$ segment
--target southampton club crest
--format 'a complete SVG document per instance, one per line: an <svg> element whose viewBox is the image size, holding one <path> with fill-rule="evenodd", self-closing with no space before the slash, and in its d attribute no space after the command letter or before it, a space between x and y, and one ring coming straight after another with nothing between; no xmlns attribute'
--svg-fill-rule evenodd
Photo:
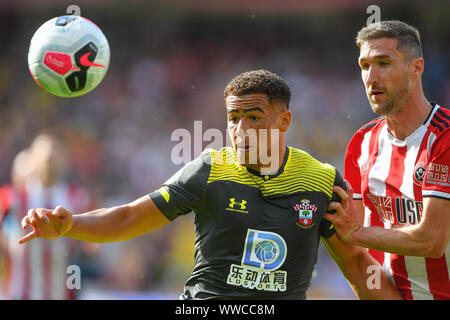
<svg viewBox="0 0 450 320"><path fill-rule="evenodd" d="M311 204L310 200L306 199L302 199L300 203L295 205L294 208L295 211L298 212L298 220L297 225L303 228L310 228L314 226L313 222L312 224L313 215L317 210L317 206L313 204Z"/></svg>

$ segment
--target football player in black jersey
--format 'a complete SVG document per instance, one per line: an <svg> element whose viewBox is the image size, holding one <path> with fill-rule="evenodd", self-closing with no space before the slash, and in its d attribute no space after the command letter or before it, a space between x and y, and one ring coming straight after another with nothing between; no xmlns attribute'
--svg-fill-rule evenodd
<svg viewBox="0 0 450 320"><path fill-rule="evenodd" d="M227 110L227 126L233 145L219 150L207 149L197 158L187 164L157 190L130 203L80 214L73 214L60 206L53 209L31 209L21 223L24 229L30 226L34 229L18 241L25 243L37 237L51 239L62 236L92 242L104 242L125 241L161 227L180 216L191 212L195 213L195 267L187 281L180 299L305 299L317 258L320 238L349 282L355 293L360 299L401 299L399 293L376 260L365 249L345 244L338 239L332 224L323 218L331 200L338 200L333 193L333 186L347 187L342 178L333 166L321 163L302 150L286 145L284 135L291 123L291 113L289 109L290 89L282 78L266 70L245 72L233 79L225 88L225 102ZM379 285L374 287L366 285L373 266L379 267Z"/></svg>

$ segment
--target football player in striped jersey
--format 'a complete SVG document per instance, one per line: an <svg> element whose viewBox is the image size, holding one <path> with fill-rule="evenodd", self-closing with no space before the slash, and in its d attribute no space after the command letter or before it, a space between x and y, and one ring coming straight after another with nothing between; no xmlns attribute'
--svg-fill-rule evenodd
<svg viewBox="0 0 450 320"><path fill-rule="evenodd" d="M424 70L424 63L419 32L413 27L399 21L383 21L365 27L358 33L357 44L360 49L359 64L368 99L374 112L381 116L359 129L350 141L346 151L344 176L349 182L348 194L336 186L336 191L343 200L343 207L338 203L331 203L330 208L338 210L336 214L326 217L335 224L338 235L343 241L365 247L383 266L405 299L450 299L450 250L448 244L450 236L450 110L428 101L423 92L421 77Z"/></svg>
<svg viewBox="0 0 450 320"><path fill-rule="evenodd" d="M233 79L225 89L228 131L233 145L219 150L207 149L200 156L183 167L159 189L128 204L74 215L61 206L51 209L31 209L23 221L23 228L30 226L34 229L20 240L22 244L38 237L49 239L65 236L85 241L98 242L124 241L163 226L181 215L195 212L195 267L187 281L181 299L305 299L310 283L321 238L359 298L369 299L401 299L400 294L384 272L379 273L378 286L368 286L369 269L381 265L362 248L346 244L338 238L332 225L323 217L333 196L333 185L345 187L341 176L333 166L319 162L305 152L285 144L284 135L291 123L291 114L289 110L290 90L282 78L266 70L245 72Z"/></svg>

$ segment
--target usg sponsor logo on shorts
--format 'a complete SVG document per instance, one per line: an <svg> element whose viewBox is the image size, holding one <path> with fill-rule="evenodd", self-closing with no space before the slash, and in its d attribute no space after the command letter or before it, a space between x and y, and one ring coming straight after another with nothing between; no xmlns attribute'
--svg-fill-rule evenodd
<svg viewBox="0 0 450 320"><path fill-rule="evenodd" d="M227 279L228 284L254 289L268 291L286 291L287 272L278 270L284 262L287 254L287 247L283 238L278 234L271 232L248 229L246 237L241 265L232 264L230 267L230 272Z"/></svg>

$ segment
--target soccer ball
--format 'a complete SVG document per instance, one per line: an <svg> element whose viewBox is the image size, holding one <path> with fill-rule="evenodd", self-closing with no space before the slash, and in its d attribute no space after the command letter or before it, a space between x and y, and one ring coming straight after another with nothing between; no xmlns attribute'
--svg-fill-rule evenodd
<svg viewBox="0 0 450 320"><path fill-rule="evenodd" d="M277 250L275 246L272 242L268 241L261 241L256 245L255 249L255 253L258 259L263 262L265 263L269 262L275 258L277 253Z"/></svg>
<svg viewBox="0 0 450 320"><path fill-rule="evenodd" d="M50 93L62 97L76 97L87 93L94 89L103 79L108 69L110 58L110 51L108 42L101 29L89 20L79 16L66 15L54 18L46 22L36 31L31 40L28 56L28 63L30 72L37 84Z"/></svg>

